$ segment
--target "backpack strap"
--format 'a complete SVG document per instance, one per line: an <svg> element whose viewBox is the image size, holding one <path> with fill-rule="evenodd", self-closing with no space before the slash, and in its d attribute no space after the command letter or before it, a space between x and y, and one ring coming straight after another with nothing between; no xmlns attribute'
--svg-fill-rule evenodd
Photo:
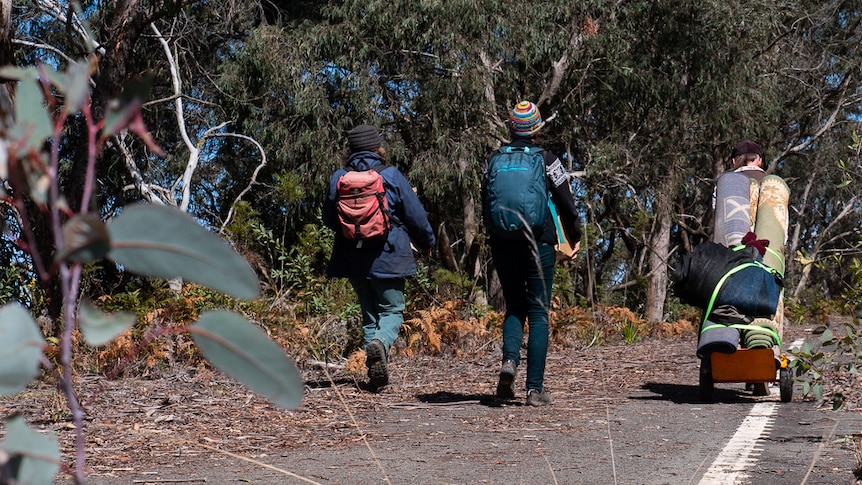
<svg viewBox="0 0 862 485"><path fill-rule="evenodd" d="M515 151L520 151L526 153L539 153L545 149L537 146L515 146L507 145L499 148L498 151L501 153L511 153Z"/></svg>
<svg viewBox="0 0 862 485"><path fill-rule="evenodd" d="M384 163L379 163L373 167L366 169L359 169L351 165L346 166L345 169L347 171L362 171L373 170L380 173L390 166Z"/></svg>

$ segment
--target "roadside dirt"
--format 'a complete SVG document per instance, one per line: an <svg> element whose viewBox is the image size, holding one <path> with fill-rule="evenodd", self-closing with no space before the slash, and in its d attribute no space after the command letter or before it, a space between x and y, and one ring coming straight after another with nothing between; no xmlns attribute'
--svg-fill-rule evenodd
<svg viewBox="0 0 862 485"><path fill-rule="evenodd" d="M382 409L422 405L433 415L435 409L471 402L499 408L493 396L499 363L497 346L489 345L486 353L460 357L407 357L394 355L391 359L392 384L379 393L366 392L362 381L334 370L327 373L306 363L300 366L307 384L303 403L297 410L280 410L219 372L206 368L175 369L169 377L147 380L126 378L113 381L93 376L81 376L77 389L87 416L85 426L87 475L93 483L166 483L155 477L167 470L182 470L183 482L206 481L206 463L227 458L265 464L269 458L297 449L336 450L357 446L374 434L375 415ZM545 385L552 393L565 399L567 414L574 408L588 410L628 398L632 391L649 383L698 386L698 362L694 355L694 336L679 338L649 339L635 344L583 349L551 348ZM39 382L13 398L0 399L0 410L5 416L20 412L32 428L55 431L60 437L65 464L59 483L70 483L74 430L62 399L50 382ZM862 388L842 383L846 412L861 412ZM471 416L471 426L489 428L499 425L497 412ZM553 423L560 407L543 407L541 422ZM808 336L804 328L788 328L784 340ZM523 403L523 389L519 390L517 407ZM797 389L794 401L802 399Z"/></svg>

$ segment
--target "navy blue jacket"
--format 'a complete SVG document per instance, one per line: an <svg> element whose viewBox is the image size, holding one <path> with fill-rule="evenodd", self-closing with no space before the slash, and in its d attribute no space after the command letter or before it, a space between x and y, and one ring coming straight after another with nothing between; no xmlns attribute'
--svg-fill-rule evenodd
<svg viewBox="0 0 862 485"><path fill-rule="evenodd" d="M327 275L331 277L370 278L396 278L414 275L417 269L410 243L412 241L419 250L428 250L434 246L436 239L425 210L409 182L397 168L390 166L380 172L384 182L387 200L390 208L392 225L387 242L381 247L375 249L357 248L341 234L340 225L336 210L337 183L347 170L343 168L334 173L329 183L323 205L323 222L335 232L334 248L327 269ZM348 159L347 166L359 170L367 170L385 162L375 152L363 151L351 154Z"/></svg>

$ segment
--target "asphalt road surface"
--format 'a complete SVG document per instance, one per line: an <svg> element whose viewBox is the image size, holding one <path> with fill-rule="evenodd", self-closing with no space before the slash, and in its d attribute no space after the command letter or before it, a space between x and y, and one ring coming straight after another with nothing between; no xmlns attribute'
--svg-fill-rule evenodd
<svg viewBox="0 0 862 485"><path fill-rule="evenodd" d="M862 435L862 415L857 411L832 412L797 398L787 403L780 402L776 387L769 396L755 397L740 384L716 384L714 403L700 402L695 359L675 365L682 368L681 378L647 379L634 383L610 368L601 383L555 394L558 402L551 408L530 408L521 401L501 404L491 399L493 381L477 394L452 392L458 385L444 381L423 387L431 393L407 392L409 398L385 399L387 395L359 394L347 399L371 400L370 408L355 412L356 429L348 422L329 432L343 434L348 445L335 447L310 444L255 455L187 454L179 448L170 461L150 464L134 463L121 471L102 473L87 482L95 485L184 483L229 484L291 484L295 483L352 484L681 484L720 485L737 484L857 484L853 471L858 465L851 439ZM550 362L553 369L570 363L558 360ZM428 380L439 374L428 368ZM323 387L310 393L330 393Z"/></svg>

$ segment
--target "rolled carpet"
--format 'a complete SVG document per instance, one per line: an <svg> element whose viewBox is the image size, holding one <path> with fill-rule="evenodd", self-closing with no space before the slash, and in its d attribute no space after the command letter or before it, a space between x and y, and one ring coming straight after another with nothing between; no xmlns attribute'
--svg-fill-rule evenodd
<svg viewBox="0 0 862 485"><path fill-rule="evenodd" d="M711 322L708 320L704 322L703 330L700 335L696 354L698 358L703 359L708 357L711 353L716 352L727 354L731 354L735 352L739 346L740 338L740 333L738 329Z"/></svg>
<svg viewBox="0 0 862 485"><path fill-rule="evenodd" d="M712 241L730 247L739 245L744 235L752 230L753 221L751 217L752 207L751 199L752 189L752 183L756 187L758 182L741 173L733 172L728 172L719 176L716 182L716 194L713 237Z"/></svg>
<svg viewBox="0 0 862 485"><path fill-rule="evenodd" d="M775 324L771 319L761 318L756 318L747 329L742 332L742 346L748 349L767 348L771 348L778 344L774 335L779 331ZM760 329L751 327L762 327Z"/></svg>
<svg viewBox="0 0 862 485"><path fill-rule="evenodd" d="M766 175L760 183L760 192L758 200L754 231L759 239L766 239L770 241L762 260L764 264L778 271L783 277L785 268L784 257L784 248L789 222L788 209L789 189L786 183L782 178L775 175Z"/></svg>

